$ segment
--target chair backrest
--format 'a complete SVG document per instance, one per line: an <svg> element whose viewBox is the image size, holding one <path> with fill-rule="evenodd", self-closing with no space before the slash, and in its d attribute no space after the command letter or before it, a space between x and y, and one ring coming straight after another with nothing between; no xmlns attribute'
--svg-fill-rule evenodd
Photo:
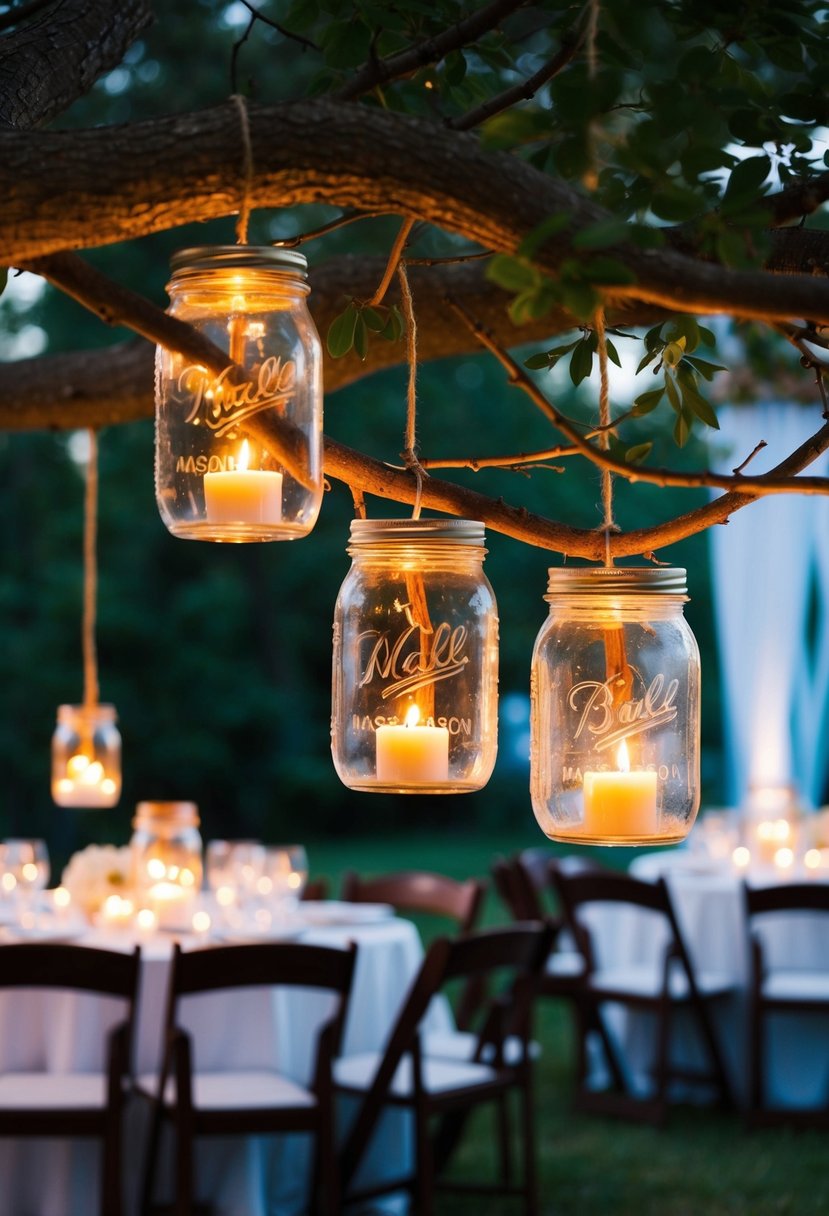
<svg viewBox="0 0 829 1216"><path fill-rule="evenodd" d="M230 988L283 986L296 986L325 989L346 996L350 990L357 947L353 944L344 949L291 942L275 942L213 947L183 952L179 944L175 943L169 991L173 1003L182 997Z"/></svg>
<svg viewBox="0 0 829 1216"><path fill-rule="evenodd" d="M354 1170L371 1131L382 1110L384 1098L402 1058L417 1046L420 1024L433 999L447 983L460 979L470 981L478 979L493 987L501 981L502 994L487 998L492 1005L499 1002L509 1013L509 1032L527 1040L530 1026L530 1009L535 983L550 949L552 930L548 924L529 922L475 932L458 938L438 938L433 941L411 986L389 1037L370 1089L353 1125L343 1153L346 1177ZM470 1058L480 1058L482 1042L491 1040L493 1020L484 1018L478 1046ZM509 994L505 1000L503 993L504 982Z"/></svg>
<svg viewBox="0 0 829 1216"><path fill-rule="evenodd" d="M545 848L528 848L506 859L498 858L492 865L493 880L497 892L516 920L538 920L560 915L558 895L553 879L554 872L572 873L603 872L604 868L593 861L578 855L554 856Z"/></svg>
<svg viewBox="0 0 829 1216"><path fill-rule="evenodd" d="M744 883L744 895L746 912L750 918L768 913L811 911L822 911L829 912L829 884L819 883L793 883L762 887L756 887Z"/></svg>
<svg viewBox="0 0 829 1216"><path fill-rule="evenodd" d="M661 878L654 882L646 882L618 872L592 869L584 872L567 873L562 870L554 870L552 876L568 922L585 955L589 971L595 967L596 961L589 933L582 913L592 904L619 904L657 914L663 922L666 936L665 945L680 958L692 986L694 981L690 958L678 924L665 880Z"/></svg>
<svg viewBox="0 0 829 1216"><path fill-rule="evenodd" d="M309 901L318 901L327 900L329 893L329 883L327 878L322 877L308 881L305 886L301 899Z"/></svg>
<svg viewBox="0 0 829 1216"><path fill-rule="evenodd" d="M458 933L468 933L477 922L487 885L480 879L457 880L441 874L428 871L408 871L391 873L371 878L363 878L349 870L343 878L341 895L345 901L389 903L397 910L407 912L419 912L448 918L456 922Z"/></svg>

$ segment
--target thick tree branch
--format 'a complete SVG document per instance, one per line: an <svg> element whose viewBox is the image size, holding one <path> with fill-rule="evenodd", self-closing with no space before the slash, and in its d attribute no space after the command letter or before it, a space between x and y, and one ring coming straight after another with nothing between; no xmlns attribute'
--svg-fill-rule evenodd
<svg viewBox="0 0 829 1216"><path fill-rule="evenodd" d="M10 127L27 128L43 124L62 112L76 99L86 93L98 77L118 64L127 48L152 17L148 0L55 0L42 8L28 21L0 40L0 122Z"/></svg>
<svg viewBox="0 0 829 1216"><path fill-rule="evenodd" d="M765 201L771 214L773 224L782 225L811 214L829 199L829 172L824 172L806 181L797 182L770 196Z"/></svg>
<svg viewBox="0 0 829 1216"><path fill-rule="evenodd" d="M437 63L452 51L475 41L498 24L503 18L522 6L527 0L492 0L476 12L435 35L384 60L372 58L356 72L354 76L332 95L341 100L352 100L389 81L407 76L430 63Z"/></svg>
<svg viewBox="0 0 829 1216"><path fill-rule="evenodd" d="M570 187L509 154L484 150L473 135L446 131L422 120L319 100L266 108L249 107L255 168L249 198L253 207L325 201L366 210L390 210L420 217L493 250L515 253L524 237L552 214L568 214L571 223L545 243L534 261L554 276L563 258L573 255L572 238L582 227L608 217ZM68 133L0 133L0 262L18 265L55 250L116 241L237 211L240 199L238 114L234 105L194 114L175 116L129 126ZM802 317L829 324L829 282L808 274L771 275L762 271L734 271L668 250L651 250L625 245L606 251L627 265L636 277L636 284L609 289L610 299L640 300L668 308L768 319Z"/></svg>

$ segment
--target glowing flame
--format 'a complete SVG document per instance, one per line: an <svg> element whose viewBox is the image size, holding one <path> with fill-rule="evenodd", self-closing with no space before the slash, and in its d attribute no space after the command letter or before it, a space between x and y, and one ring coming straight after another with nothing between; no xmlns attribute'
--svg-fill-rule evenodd
<svg viewBox="0 0 829 1216"><path fill-rule="evenodd" d="M618 771L626 773L630 771L630 760L626 743L623 739L619 746L617 754L617 761Z"/></svg>
<svg viewBox="0 0 829 1216"><path fill-rule="evenodd" d="M420 712L417 705L412 705L406 713L405 722L405 727L413 727L418 724L420 717Z"/></svg>
<svg viewBox="0 0 829 1216"><path fill-rule="evenodd" d="M250 456L248 439L242 441L236 466L237 470L242 471L247 471L249 466Z"/></svg>

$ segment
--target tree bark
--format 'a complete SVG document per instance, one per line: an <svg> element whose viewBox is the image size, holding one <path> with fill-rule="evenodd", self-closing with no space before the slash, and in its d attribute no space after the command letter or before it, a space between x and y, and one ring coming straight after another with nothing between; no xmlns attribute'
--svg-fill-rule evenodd
<svg viewBox="0 0 829 1216"><path fill-rule="evenodd" d="M443 130L426 121L362 106L318 100L270 107L249 106L254 170L247 198L253 207L322 202L363 210L387 210L422 218L498 252L516 253L523 239L550 215L567 214L569 222L534 254L534 263L554 276L564 257L585 256L572 248L574 235L608 215L565 183L547 176L510 153L486 151L475 136ZM0 131L0 262L18 266L51 252L113 242L238 211L243 195L243 150L236 105L113 128L29 134ZM631 269L635 283L609 288L610 300L628 299L695 312L770 319L801 317L829 324L829 283L813 274L774 275L761 270L735 271L667 249L641 249L630 243L605 251Z"/></svg>
<svg viewBox="0 0 829 1216"><path fill-rule="evenodd" d="M126 49L152 18L148 3L144 0L54 0L0 40L0 122L10 127L27 128L45 123L65 110L76 99L86 93L98 77L119 64Z"/></svg>

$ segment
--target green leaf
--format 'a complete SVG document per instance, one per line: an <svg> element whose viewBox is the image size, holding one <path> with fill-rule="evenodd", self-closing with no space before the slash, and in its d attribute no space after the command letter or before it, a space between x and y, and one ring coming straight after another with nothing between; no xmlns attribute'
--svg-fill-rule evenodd
<svg viewBox="0 0 829 1216"><path fill-rule="evenodd" d="M742 160L732 169L723 199L723 203L745 202L757 196L771 169L771 162L769 156L763 155Z"/></svg>
<svg viewBox="0 0 829 1216"><path fill-rule="evenodd" d="M700 325L699 328L700 337L703 344L709 347L714 347L716 344L716 336L709 328Z"/></svg>
<svg viewBox="0 0 829 1216"><path fill-rule="evenodd" d="M571 358L569 371L572 382L576 387L592 373L593 353L587 340L583 339L577 343Z"/></svg>
<svg viewBox="0 0 829 1216"><path fill-rule="evenodd" d="M724 366L715 364L709 361L702 359L697 356L686 356L687 360L706 380L711 381L716 372L728 370Z"/></svg>
<svg viewBox="0 0 829 1216"><path fill-rule="evenodd" d="M681 413L682 405L678 389L675 382L671 376L666 375L665 380L665 386L670 404L677 413Z"/></svg>
<svg viewBox="0 0 829 1216"><path fill-rule="evenodd" d="M679 447L683 447L690 436L691 432L691 423L684 411L680 410L675 423L673 434L674 440Z"/></svg>
<svg viewBox="0 0 829 1216"><path fill-rule="evenodd" d="M625 454L625 459L628 464L638 464L645 460L652 450L653 443L649 441L628 448Z"/></svg>
<svg viewBox="0 0 829 1216"><path fill-rule="evenodd" d="M646 415L656 409L664 395L665 390L664 385L656 389L649 390L636 397L633 408L631 412L633 416L638 417Z"/></svg>
<svg viewBox="0 0 829 1216"><path fill-rule="evenodd" d="M646 353L642 358L636 370L637 375L646 367L658 357L659 351L655 350L648 353Z"/></svg>
<svg viewBox="0 0 829 1216"><path fill-rule="evenodd" d="M357 305L352 301L341 314L334 318L328 330L326 342L329 355L333 358L342 357L350 351L354 343L355 328L358 314Z"/></svg>
<svg viewBox="0 0 829 1216"><path fill-rule="evenodd" d="M353 342L354 348L360 359L364 361L368 352L368 331L361 312L357 314L355 325Z"/></svg>
<svg viewBox="0 0 829 1216"><path fill-rule="evenodd" d="M399 341L405 332L405 326L403 317L396 305L391 307L385 327L381 333L381 337L389 341Z"/></svg>
<svg viewBox="0 0 829 1216"><path fill-rule="evenodd" d="M547 369L551 366L551 362L548 353L542 352L529 357L524 362L524 366L531 370L540 370Z"/></svg>
<svg viewBox="0 0 829 1216"><path fill-rule="evenodd" d="M699 345L700 337L699 325L693 316L677 316L663 327L663 335L667 342L677 342L684 339L684 349L686 354L691 352Z"/></svg>
<svg viewBox="0 0 829 1216"><path fill-rule="evenodd" d="M621 368L621 361L615 346L610 339L606 338L606 348L609 359Z"/></svg>
<svg viewBox="0 0 829 1216"><path fill-rule="evenodd" d="M344 69L357 66L367 59L371 41L371 31L361 21L350 19L333 22L326 28L321 41L326 63L330 68Z"/></svg>
<svg viewBox="0 0 829 1216"><path fill-rule="evenodd" d="M491 259L486 270L486 278L511 292L521 292L536 284L540 278L539 272L525 261L502 253Z"/></svg>
<svg viewBox="0 0 829 1216"><path fill-rule="evenodd" d="M375 307L366 304L361 310L361 316L366 327L371 331L377 333L382 333L387 323L387 317Z"/></svg>
<svg viewBox="0 0 829 1216"><path fill-rule="evenodd" d="M8 269L0 267L0 296L5 289L7 283L8 275Z"/></svg>
<svg viewBox="0 0 829 1216"><path fill-rule="evenodd" d="M615 285L628 285L636 282L637 278L634 272L617 259L606 256L598 256L590 259L582 268L582 273L585 279L598 284L610 286Z"/></svg>
<svg viewBox="0 0 829 1216"><path fill-rule="evenodd" d="M565 307L576 317L581 320L588 321L593 315L600 302L600 296L586 283L575 281L561 283L561 300Z"/></svg>
<svg viewBox="0 0 829 1216"><path fill-rule="evenodd" d="M466 75L467 67L465 56L460 49L449 53L446 57L443 64L443 73L446 83L451 86L455 86L459 85Z"/></svg>
<svg viewBox="0 0 829 1216"><path fill-rule="evenodd" d="M577 233L572 242L574 249L599 249L622 243L627 240L629 226L625 220L615 217L611 217L590 225Z"/></svg>
<svg viewBox="0 0 829 1216"><path fill-rule="evenodd" d="M570 216L566 213L556 213L547 217L530 232L523 240L519 246L518 251L521 256L531 260L550 237L566 229L570 223Z"/></svg>

